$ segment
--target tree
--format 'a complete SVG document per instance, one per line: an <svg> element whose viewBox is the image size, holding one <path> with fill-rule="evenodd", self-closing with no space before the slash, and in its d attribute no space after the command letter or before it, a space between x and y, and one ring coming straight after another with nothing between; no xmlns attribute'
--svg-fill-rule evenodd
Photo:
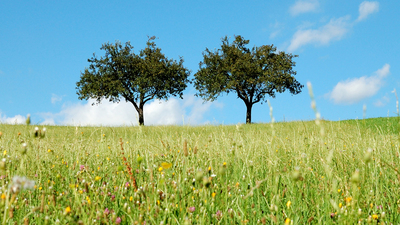
<svg viewBox="0 0 400 225"><path fill-rule="evenodd" d="M76 83L77 94L80 100L96 99L98 105L103 99L107 99L112 102L119 102L122 98L133 104L139 116L139 125L144 125L144 114L143 110L145 103L153 99L163 99L168 100L169 96L178 96L182 99L182 92L187 87L189 72L183 65L183 61L182 57L178 62L167 58L161 53L161 49L157 47L154 41L154 36L147 41L147 46L137 55L133 52L133 48L129 41L124 46L118 41L114 44L104 43L100 49L105 51L105 56L98 59L94 53L92 58L87 60L91 65L81 73L80 81Z"/></svg>
<svg viewBox="0 0 400 225"><path fill-rule="evenodd" d="M282 93L287 89L293 94L298 94L304 86L299 83L293 76L297 74L293 69L295 63L292 59L297 56L280 51L276 53L276 48L272 45L264 45L259 47L245 48L249 41L240 36L235 36L233 43L229 43L228 37L222 39L221 49L213 51L206 49L203 53L203 60L199 65L199 70L195 75L194 85L198 92L196 95L208 101L213 101L222 93L228 93L233 92L237 94L237 97L244 101L247 109L246 116L246 123L251 123L251 111L254 104L260 102L262 103L267 101L265 98L267 95L274 98L276 93Z"/></svg>

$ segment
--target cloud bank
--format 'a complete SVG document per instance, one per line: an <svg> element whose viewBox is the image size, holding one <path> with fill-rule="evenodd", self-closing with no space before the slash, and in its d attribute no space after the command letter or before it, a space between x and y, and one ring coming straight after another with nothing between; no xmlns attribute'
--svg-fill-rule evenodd
<svg viewBox="0 0 400 225"><path fill-rule="evenodd" d="M101 126L129 126L138 124L138 115L134 107L131 103L122 101L119 103L114 103L104 100L101 104L92 106L95 100L90 100L86 103L81 103L69 105L64 105L62 109L59 113L43 113L44 122L41 124L48 124L52 125L57 124L62 125ZM195 125L207 123L202 117L208 112L212 106L221 107L218 102L208 102L203 104L203 101L192 96L184 96L184 100L172 98L167 101L158 100L145 104L144 109L144 119L145 125L177 125L186 124Z"/></svg>
<svg viewBox="0 0 400 225"><path fill-rule="evenodd" d="M17 115L13 117L8 117L2 113L0 111L0 123L11 124L25 124L26 120L26 117L25 117L21 115Z"/></svg>
<svg viewBox="0 0 400 225"><path fill-rule="evenodd" d="M289 11L292 16L296 16L303 13L314 12L319 8L319 4L318 0L299 0L295 2L295 4L290 7Z"/></svg>
<svg viewBox="0 0 400 225"><path fill-rule="evenodd" d="M334 101L334 103L339 104L353 104L358 102L364 99L375 95L380 89L384 83L384 79L390 72L390 64L385 64L382 68L376 71L374 75L368 77L364 76L357 78L349 79L345 81L340 81L333 89L328 95L330 99Z"/></svg>

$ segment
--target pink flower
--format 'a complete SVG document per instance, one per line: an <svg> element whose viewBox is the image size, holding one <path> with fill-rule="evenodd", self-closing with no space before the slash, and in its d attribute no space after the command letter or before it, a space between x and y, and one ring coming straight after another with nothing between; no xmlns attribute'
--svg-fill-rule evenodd
<svg viewBox="0 0 400 225"><path fill-rule="evenodd" d="M193 206L194 207L189 207L189 209L188 209L190 213L193 213L195 211L195 207Z"/></svg>
<svg viewBox="0 0 400 225"><path fill-rule="evenodd" d="M218 210L215 215L218 220L220 220L222 217L222 212L219 210Z"/></svg>
<svg viewBox="0 0 400 225"><path fill-rule="evenodd" d="M104 214L107 215L111 212L110 211L107 207L104 211Z"/></svg>
<svg viewBox="0 0 400 225"><path fill-rule="evenodd" d="M125 185L126 189L127 188L130 186L129 182L126 182Z"/></svg>
<svg viewBox="0 0 400 225"><path fill-rule="evenodd" d="M122 221L123 220L119 217L117 217L115 222L116 224L120 224Z"/></svg>
<svg viewBox="0 0 400 225"><path fill-rule="evenodd" d="M80 165L80 171L84 170L85 168L85 166L84 165Z"/></svg>

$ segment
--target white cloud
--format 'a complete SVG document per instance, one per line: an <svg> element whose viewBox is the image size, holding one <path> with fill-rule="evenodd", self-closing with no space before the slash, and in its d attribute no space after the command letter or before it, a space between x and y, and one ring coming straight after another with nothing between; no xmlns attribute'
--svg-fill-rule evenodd
<svg viewBox="0 0 400 225"><path fill-rule="evenodd" d="M385 64L382 68L376 71L374 75L368 77L364 76L358 78L348 79L349 80L339 82L328 95L335 103L340 104L351 104L356 103L364 99L375 95L380 89L384 83L384 79L390 72L390 64Z"/></svg>
<svg viewBox="0 0 400 225"><path fill-rule="evenodd" d="M359 16L357 20L358 21L364 20L365 19L371 14L379 11L379 2L375 1L363 1L359 6Z"/></svg>
<svg viewBox="0 0 400 225"><path fill-rule="evenodd" d="M384 96L380 99L379 99L372 104L377 107L382 107L386 105L388 102L389 104L390 99L388 98L390 97Z"/></svg>
<svg viewBox="0 0 400 225"><path fill-rule="evenodd" d="M54 103L61 101L62 100L62 96L59 96L55 94L52 94L51 101L52 104L56 104Z"/></svg>
<svg viewBox="0 0 400 225"><path fill-rule="evenodd" d="M1 123L10 124L24 124L26 121L26 117L25 117L21 115L17 115L13 117L8 117L5 115L3 115L0 111L0 121Z"/></svg>
<svg viewBox="0 0 400 225"><path fill-rule="evenodd" d="M350 18L349 16L345 16L337 19L331 19L329 23L317 29L305 29L307 30L300 29L294 34L290 44L287 51L293 51L305 45L309 44L326 45L335 40L339 40L343 38L346 33L348 32L351 25L348 22Z"/></svg>
<svg viewBox="0 0 400 225"><path fill-rule="evenodd" d="M289 11L292 16L295 16L300 14L309 12L313 12L317 11L319 7L319 3L318 0L299 0L295 2L295 4L290 7Z"/></svg>
<svg viewBox="0 0 400 225"><path fill-rule="evenodd" d="M97 125L110 126L133 125L138 125L138 115L134 107L131 103L123 101L119 103L114 103L104 100L101 104L92 106L95 101L90 99L88 102L83 104L81 103L70 105L64 105L62 109L59 113L47 113L41 114L45 121L41 124L81 125ZM172 98L167 101L161 100L155 100L144 105L144 119L145 125L168 125L183 124L183 123L194 125L204 123L203 119L203 115L209 110L211 106L219 106L218 102L209 103L211 102L203 103L203 101L192 96L184 96L184 100Z"/></svg>

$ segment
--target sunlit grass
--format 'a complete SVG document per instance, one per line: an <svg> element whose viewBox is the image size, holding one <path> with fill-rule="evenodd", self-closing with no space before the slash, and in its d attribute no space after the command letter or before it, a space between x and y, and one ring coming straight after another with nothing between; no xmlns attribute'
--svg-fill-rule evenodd
<svg viewBox="0 0 400 225"><path fill-rule="evenodd" d="M286 123L219 126L98 127L76 127L46 126L45 133L42 126L38 126L40 133L35 136L35 126L0 124L1 136L0 140L1 154L5 160L0 163L1 177L0 209L3 223L8 224L176 224L308 224L325 224L399 222L400 201L399 176L399 126L397 118L378 118L374 119L334 122L322 120L319 126L313 121L307 122L303 121ZM13 190L15 176L34 181L34 186Z"/></svg>

